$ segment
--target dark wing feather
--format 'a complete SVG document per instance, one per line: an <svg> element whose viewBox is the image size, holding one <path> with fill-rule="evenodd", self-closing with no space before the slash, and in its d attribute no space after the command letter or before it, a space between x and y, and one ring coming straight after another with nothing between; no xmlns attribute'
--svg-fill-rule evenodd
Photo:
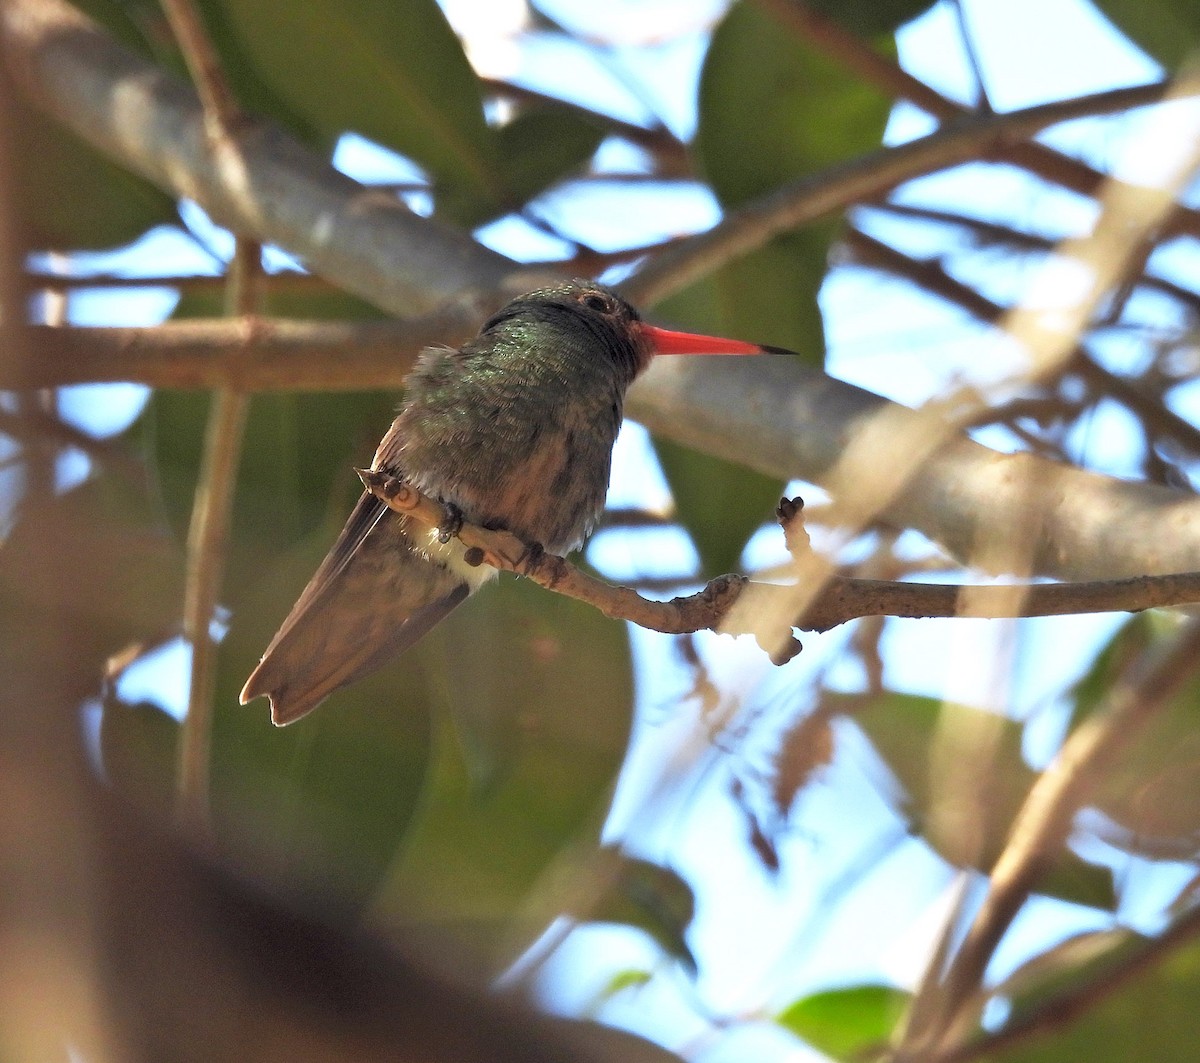
<svg viewBox="0 0 1200 1063"><path fill-rule="evenodd" d="M304 716L333 691L378 668L413 643L468 596L469 588L460 576L416 551L404 530L403 521L372 495L364 492L333 547L297 601L240 694L242 703L264 694L271 699L273 722L282 725Z"/></svg>

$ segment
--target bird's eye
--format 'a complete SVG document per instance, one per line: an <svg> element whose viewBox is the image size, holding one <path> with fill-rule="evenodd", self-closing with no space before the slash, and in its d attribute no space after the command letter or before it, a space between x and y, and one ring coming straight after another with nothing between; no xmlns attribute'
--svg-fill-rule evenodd
<svg viewBox="0 0 1200 1063"><path fill-rule="evenodd" d="M613 310L610 301L602 295L594 294L589 294L583 298L584 305L593 310L602 313L609 313Z"/></svg>

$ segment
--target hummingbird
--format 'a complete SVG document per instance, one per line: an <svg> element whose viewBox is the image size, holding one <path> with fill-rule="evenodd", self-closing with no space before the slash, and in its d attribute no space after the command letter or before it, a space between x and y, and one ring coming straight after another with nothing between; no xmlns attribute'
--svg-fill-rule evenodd
<svg viewBox="0 0 1200 1063"><path fill-rule="evenodd" d="M459 348L427 348L406 380L403 403L374 456L371 469L405 479L477 525L506 530L554 555L580 547L603 510L626 389L657 354L759 354L772 349L744 342L670 331L647 324L627 301L608 288L589 280L575 280L536 290L511 301L485 323L478 336ZM334 691L374 671L414 643L497 573L490 565L467 565L462 544L395 513L369 491L363 493L333 546L291 610L240 693L241 704L266 694L275 725L286 725L309 713Z"/></svg>

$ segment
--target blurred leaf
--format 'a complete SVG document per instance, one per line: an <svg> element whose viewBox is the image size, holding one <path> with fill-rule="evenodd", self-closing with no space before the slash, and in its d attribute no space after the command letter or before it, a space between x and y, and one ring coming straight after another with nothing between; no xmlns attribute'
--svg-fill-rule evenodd
<svg viewBox="0 0 1200 1063"><path fill-rule="evenodd" d="M361 489L351 466L368 462L378 439L390 423L393 404L389 396L352 394L319 395L278 393L254 396L251 403L237 485L223 601L236 606L240 595L278 554L323 526L330 546L334 528L340 526ZM157 391L150 400L138 426L153 459L162 501L181 542L186 539L197 482L210 399L203 393Z"/></svg>
<svg viewBox="0 0 1200 1063"><path fill-rule="evenodd" d="M525 110L498 131L500 160L513 206L518 206L544 186L546 174L565 174L580 167L591 158L604 136L604 130L567 109Z"/></svg>
<svg viewBox="0 0 1200 1063"><path fill-rule="evenodd" d="M1193 54L1200 41L1200 4L1193 0L1094 0L1095 6L1114 23L1116 27L1170 72L1176 69Z"/></svg>
<svg viewBox="0 0 1200 1063"><path fill-rule="evenodd" d="M267 563L321 526L327 529L329 546L362 488L351 469L367 463L395 413L396 395L346 392L329 394L265 393L252 397L239 470L224 600L236 606L240 592L254 583ZM200 392L155 391L137 426L158 478L158 490L169 519L181 541L186 539L198 476L211 397ZM303 296L286 292L268 297L263 309L268 314L314 320L343 318L374 319L380 315L353 297L334 291ZM175 318L216 316L222 312L223 296L212 292L186 294L175 309Z"/></svg>
<svg viewBox="0 0 1200 1063"><path fill-rule="evenodd" d="M478 189L462 186L449 186L438 197L438 210L465 226L476 226L507 211L520 209L552 182L582 168L594 154L605 134L602 129L566 110L538 109L523 111L513 120L496 130L498 180L491 194L480 196Z"/></svg>
<svg viewBox="0 0 1200 1063"><path fill-rule="evenodd" d="M996 994L1010 1002L1010 1010L1005 1025L1021 1020L1045 1007L1049 1001L1084 990L1098 979L1119 969L1146 946L1148 939L1124 928L1120 928L1073 935L1024 963L996 987Z"/></svg>
<svg viewBox="0 0 1200 1063"><path fill-rule="evenodd" d="M417 822L398 866L393 900L387 906L398 918L452 924L489 951L497 944L496 933L526 900L534 883L561 851L581 841L593 845L628 740L632 699L631 665L625 628L587 607L513 578L500 578L425 638L421 650L449 713L439 713L432 773Z"/></svg>
<svg viewBox="0 0 1200 1063"><path fill-rule="evenodd" d="M771 514L781 495L783 486L780 482L735 464L708 456L667 440L655 438L654 448L672 491L680 518L691 536L701 559L700 575L707 578L740 569L740 559L748 539Z"/></svg>
<svg viewBox="0 0 1200 1063"><path fill-rule="evenodd" d="M1090 667L1069 690L1073 703L1069 726L1072 730L1102 707L1113 687L1142 652L1147 649L1156 636L1165 635L1171 623L1160 611L1150 610L1133 615L1121 625L1110 640L1097 654Z"/></svg>
<svg viewBox="0 0 1200 1063"><path fill-rule="evenodd" d="M849 1060L863 1058L887 1043L897 1023L906 1012L911 996L908 992L882 985L862 985L847 988L823 991L797 1000L782 1011L776 1018L777 1022L816 1049L837 1060Z"/></svg>
<svg viewBox="0 0 1200 1063"><path fill-rule="evenodd" d="M92 250L107 249L130 243L153 226L175 222L175 201L143 179L114 164L55 121L13 99L14 150L17 161L17 208L28 229L32 247L50 250Z"/></svg>
<svg viewBox="0 0 1200 1063"><path fill-rule="evenodd" d="M833 19L855 34L866 38L893 32L934 5L930 0L805 0L805 4L818 13Z"/></svg>
<svg viewBox="0 0 1200 1063"><path fill-rule="evenodd" d="M1086 1060L1090 1063L1127 1063L1131 1060L1153 1060L1157 1063L1189 1063L1196 1058L1196 1047L1200 1040L1200 944L1194 941L1167 953L1161 961L1138 971L1137 977L1123 979L1113 992L1095 996L1077 1020L1064 1026L1050 1022L1039 1036L1020 1039L1007 1049L978 1056L993 1063L1060 1063L1064 1060ZM1131 963L1149 944L1133 935L1112 935L1110 949L1100 949L1075 970L1082 985L1094 979L1103 968ZM1014 1017L1035 1011L1053 1016L1059 999L1069 999L1071 993L1044 993L1045 982L1036 977L1013 1001ZM1020 971L1009 988L1021 983Z"/></svg>
<svg viewBox="0 0 1200 1063"><path fill-rule="evenodd" d="M605 135L604 130L568 110L545 108L524 111L498 131L499 167L504 179L505 201L499 204L482 203L470 208L449 211L461 224L474 224L485 221L505 210L519 210L549 185L581 169L595 153Z"/></svg>
<svg viewBox="0 0 1200 1063"><path fill-rule="evenodd" d="M323 528L266 570L242 599L220 653L213 755L214 805L219 837L233 854L259 873L267 872L285 889L331 895L359 907L370 899L399 848L418 803L429 762L431 705L419 663L412 655L338 693L311 716L283 730L272 726L265 700L239 706L240 687L303 586L332 542L332 531Z"/></svg>
<svg viewBox="0 0 1200 1063"><path fill-rule="evenodd" d="M114 787L146 809L162 816L175 805L176 752L180 727L174 718L152 703L125 704L110 696L105 701L101 717L99 737L101 761L105 775Z"/></svg>
<svg viewBox="0 0 1200 1063"><path fill-rule="evenodd" d="M462 188L491 201L500 200L495 137L485 123L479 85L458 40L434 0L308 0L300 4L280 5L269 0L218 0L239 44L263 83L330 146L344 131L353 131L409 156L431 172L437 187Z"/></svg>
<svg viewBox="0 0 1200 1063"><path fill-rule="evenodd" d="M1106 835L1106 840L1151 857L1190 858L1200 842L1200 790L1195 783L1200 765L1200 682L1191 682L1145 726L1130 736L1105 774L1092 803L1114 821L1119 831ZM1130 665L1157 639L1168 637L1178 624L1177 616L1151 611L1134 617L1121 627L1071 692L1074 698L1071 725L1072 729L1101 709Z"/></svg>
<svg viewBox="0 0 1200 1063"><path fill-rule="evenodd" d="M1005 845L1014 819L1037 775L1021 756L1022 728L1018 723L990 712L890 691L859 708L854 697L845 700L853 715L906 792L898 810L910 818L916 831L950 864L989 871ZM1066 849L1037 886L1038 891L1077 903L1112 910L1116 901L1110 870L1089 864Z"/></svg>
<svg viewBox="0 0 1200 1063"><path fill-rule="evenodd" d="M696 146L703 169L724 204L734 206L788 182L879 146L892 105L890 99L847 71L844 66L808 44L756 4L736 3L714 32L702 74ZM878 40L879 47L894 55L894 44Z"/></svg>
<svg viewBox="0 0 1200 1063"><path fill-rule="evenodd" d="M175 620L182 591L183 562L179 549L158 520L142 486L119 473L101 468L76 488L52 497L36 492L23 498L14 526L2 544L10 565L26 554L50 559L57 578L34 587L16 585L4 589L2 643L11 650L20 650L20 622L30 605L21 597L37 593L38 609L77 626L76 642L96 669L96 690L99 694L103 660L129 645L170 629Z"/></svg>
<svg viewBox="0 0 1200 1063"><path fill-rule="evenodd" d="M669 955L680 962L693 977L697 971L697 964L685 937L695 914L695 896L689 884L676 871L629 855L610 846L603 851L617 862L617 868L608 870L615 882L615 887L606 891L600 904L591 908L589 915L593 921L615 923L638 928L644 931Z"/></svg>
<svg viewBox="0 0 1200 1063"><path fill-rule="evenodd" d="M654 976L652 971L640 968L625 968L614 973L596 994L593 1010L628 990L636 990L650 983Z"/></svg>
<svg viewBox="0 0 1200 1063"><path fill-rule="evenodd" d="M701 77L696 155L722 204L732 208L788 182L879 146L892 103L797 37L755 4L734 4L713 35ZM661 305L662 314L693 330L757 341L794 350L812 364L823 365L825 345L818 296L826 274L829 249L841 223L827 220L774 240L761 250L731 263ZM784 485L738 466L655 442L682 521L696 542L706 576L733 568L749 536L771 514Z"/></svg>

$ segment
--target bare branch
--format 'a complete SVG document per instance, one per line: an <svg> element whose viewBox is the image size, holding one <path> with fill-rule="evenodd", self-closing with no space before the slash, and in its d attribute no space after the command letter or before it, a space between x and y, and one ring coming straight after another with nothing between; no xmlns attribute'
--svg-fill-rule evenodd
<svg viewBox="0 0 1200 1063"><path fill-rule="evenodd" d="M816 12L806 5L785 0L757 0L774 15L873 86L896 98L904 99L944 123L955 122L973 113L969 108L945 96L907 72L896 62L879 54L832 19ZM1026 141L995 145L991 157L1023 168L1046 180L1089 197L1095 196L1108 177L1083 162L1036 141ZM1200 236L1200 211L1184 207L1172 217L1169 230Z"/></svg>
<svg viewBox="0 0 1200 1063"><path fill-rule="evenodd" d="M849 229L844 238L846 244L859 262L904 278L925 290L957 305L982 322L999 326L1011 311L954 278L938 261L919 261L858 230ZM1082 346L1076 346L1063 368L1076 371L1102 392L1118 400L1145 422L1182 445L1195 454L1200 454L1200 429L1153 396L1146 395L1133 383L1100 366Z"/></svg>
<svg viewBox="0 0 1200 1063"><path fill-rule="evenodd" d="M999 145L1024 140L1050 126L1076 118L1119 111L1161 101L1168 91L1200 92L1200 86L1190 82L1182 88L1161 83L1118 89L1001 114L968 116L925 137L894 147L882 149L781 187L727 214L717 226L659 254L622 287L633 300L653 304L687 287L722 264L757 249L776 236L852 204L876 199L904 181L980 157Z"/></svg>
<svg viewBox="0 0 1200 1063"><path fill-rule="evenodd" d="M198 832L210 832L210 760L218 648L211 631L226 568L233 507L250 398L245 392L225 386L215 392L207 421L199 475L189 527L182 630L192 649L187 712L181 729L177 767L178 810L183 822ZM251 314L258 300L256 283L261 257L261 246L239 237L230 273L227 301L230 314L254 324Z"/></svg>
<svg viewBox="0 0 1200 1063"><path fill-rule="evenodd" d="M210 41L198 11L191 0L160 0L176 40L183 54L210 125L210 134L214 140L231 139L243 116L227 82L217 54Z"/></svg>
<svg viewBox="0 0 1200 1063"><path fill-rule="evenodd" d="M0 7L0 30L5 64L28 95L90 144L173 194L195 200L219 223L261 241L277 243L303 258L310 268L381 307L399 315L422 313L476 290L499 291L508 275L519 272L515 264L450 226L415 214L393 196L366 188L330 167L279 127L261 120L239 127L234 143L212 152L200 103L193 89L125 48L63 0L9 0Z"/></svg>
<svg viewBox="0 0 1200 1063"><path fill-rule="evenodd" d="M83 382L128 381L172 389L207 389L228 386L244 391L330 391L399 389L421 348L468 336L455 314L411 323L389 322L320 322L316 321L215 319L171 322L155 327L86 328L31 328L32 365L16 376L17 366L0 365L0 388L57 386Z"/></svg>
<svg viewBox="0 0 1200 1063"><path fill-rule="evenodd" d="M630 588L608 584L577 569L562 557L550 555L504 530L487 529L458 519L452 511L401 479L380 471L357 470L366 488L392 509L448 537L453 534L467 547L469 560L528 577L547 589L586 602L611 618L626 620L651 630L675 635L709 629L729 634L757 633L755 627L730 627L731 609L745 588L752 587L765 601L775 594L787 601L787 587L752 582L741 575L727 574L712 580L698 593L664 602L645 599ZM791 619L790 626L819 633L864 616L999 618L1138 610L1200 602L1200 573L1190 573L1076 584L986 586L923 584L833 576L802 614ZM791 541L799 522L780 514L783 533Z"/></svg>
<svg viewBox="0 0 1200 1063"><path fill-rule="evenodd" d="M937 1056L935 1063L963 1063L993 1054L1014 1045L1052 1032L1077 1020L1108 997L1168 958L1174 951L1200 938L1200 908L1193 908L1158 936L1149 940L1134 954L1122 957L1121 963L1105 967L1092 979L1051 996L1018 1019L1003 1026L996 1032L965 1043Z"/></svg>
<svg viewBox="0 0 1200 1063"><path fill-rule="evenodd" d="M178 752L176 783L179 815L184 823L205 836L211 831L210 804L211 747L215 689L217 645L211 631L225 571L231 520L250 396L227 385L216 390L208 415L203 451L189 527L182 630L192 649L187 712L182 724ZM213 151L236 150L235 131L243 118L200 17L191 0L161 0L200 96ZM246 319L258 309L260 293L257 282L261 269L261 244L239 235L227 279L226 310L229 316Z"/></svg>

